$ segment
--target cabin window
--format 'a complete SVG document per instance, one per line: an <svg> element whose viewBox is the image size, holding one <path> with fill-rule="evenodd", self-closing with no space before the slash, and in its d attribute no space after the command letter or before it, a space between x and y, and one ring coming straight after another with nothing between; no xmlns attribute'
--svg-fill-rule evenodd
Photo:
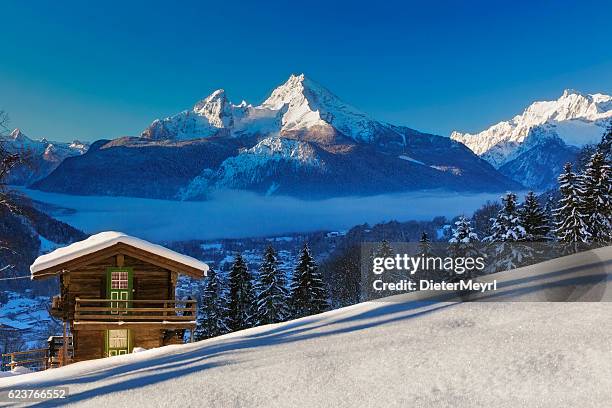
<svg viewBox="0 0 612 408"><path fill-rule="evenodd" d="M109 330L109 349L128 349L128 330ZM118 354L124 354L123 352ZM121 351L123 350L118 350Z"/></svg>
<svg viewBox="0 0 612 408"><path fill-rule="evenodd" d="M128 289L129 280L128 273L127 271L119 271L115 272L111 272L111 289Z"/></svg>

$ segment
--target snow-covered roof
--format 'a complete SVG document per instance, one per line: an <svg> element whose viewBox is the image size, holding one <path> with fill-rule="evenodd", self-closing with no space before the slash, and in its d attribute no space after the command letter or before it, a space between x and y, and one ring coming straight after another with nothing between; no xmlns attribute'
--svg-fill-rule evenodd
<svg viewBox="0 0 612 408"><path fill-rule="evenodd" d="M117 244L122 243L153 254L176 262L206 273L209 268L207 264L189 256L181 254L164 247L120 232L109 231L93 235L86 239L55 250L47 254L38 257L30 267L32 278L38 272L42 271L89 254L94 253Z"/></svg>

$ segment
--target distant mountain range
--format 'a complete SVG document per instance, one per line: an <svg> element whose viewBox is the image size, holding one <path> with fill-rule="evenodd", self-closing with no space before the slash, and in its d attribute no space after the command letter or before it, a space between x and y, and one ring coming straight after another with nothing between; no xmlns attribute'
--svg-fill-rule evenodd
<svg viewBox="0 0 612 408"><path fill-rule="evenodd" d="M519 184L504 176L462 144L445 137L422 133L412 129L380 122L345 103L328 90L303 75L292 75L285 83L275 89L261 105L255 106L243 102L236 104L231 103L223 90L217 90L190 109L164 119L155 120L138 138L134 137L95 142L85 155L68 158L47 177L33 184L35 189L72 194L99 195L117 195L177 199L205 199L213 192L226 189L243 189L268 194L280 194L308 198L319 198L430 189L444 189L452 191L501 191L520 188Z"/></svg>
<svg viewBox="0 0 612 408"><path fill-rule="evenodd" d="M536 102L532 104L521 114L507 121L503 121L477 134L461 133L456 131L451 134L451 138L464 144L495 167L503 174L531 189L546 189L556 185L556 178L561 171L564 163L575 160L578 149L586 144L593 144L600 141L606 127L612 119L612 97L604 94L582 94L573 90L566 90L558 100Z"/></svg>
<svg viewBox="0 0 612 408"><path fill-rule="evenodd" d="M78 156L86 152L88 148L88 144L76 140L71 143L53 142L45 139L35 140L29 138L19 129L14 129L8 136L0 139L9 152L22 152L27 158L27 163L16 167L12 169L8 176L8 183L18 185L28 185L47 176L54 170L68 157Z"/></svg>

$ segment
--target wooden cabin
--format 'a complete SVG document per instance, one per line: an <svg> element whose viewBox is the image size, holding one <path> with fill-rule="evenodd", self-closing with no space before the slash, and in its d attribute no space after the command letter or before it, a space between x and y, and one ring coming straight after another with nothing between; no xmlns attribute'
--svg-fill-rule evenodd
<svg viewBox="0 0 612 408"><path fill-rule="evenodd" d="M209 269L205 263L143 240L117 232L104 232L39 257L30 268L32 279L43 279L59 275L59 295L52 298L51 315L64 321L65 341L68 329L72 336L73 362L130 353L136 346L148 349L170 344L182 343L182 336L186 329L194 330L196 322L196 302L175 300L175 289L179 273L195 278L203 278Z"/></svg>

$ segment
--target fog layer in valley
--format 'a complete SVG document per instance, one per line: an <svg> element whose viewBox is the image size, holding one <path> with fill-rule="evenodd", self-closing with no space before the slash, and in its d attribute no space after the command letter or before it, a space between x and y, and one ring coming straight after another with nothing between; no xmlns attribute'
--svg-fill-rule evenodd
<svg viewBox="0 0 612 408"><path fill-rule="evenodd" d="M313 201L306 201L287 197L258 195L254 193L239 191L228 191L218 194L210 201L176 201L122 197L76 196L42 192L33 190L22 191L34 200L60 207L51 211L54 217L88 233L95 233L106 230L117 230L149 240L166 241L197 239L238 238L320 230L343 230L362 223L375 223L392 220L427 220L440 215L451 217L463 214L470 214L487 200L499 200L500 193L462 194L443 192L422 192L364 197L347 197Z"/></svg>

